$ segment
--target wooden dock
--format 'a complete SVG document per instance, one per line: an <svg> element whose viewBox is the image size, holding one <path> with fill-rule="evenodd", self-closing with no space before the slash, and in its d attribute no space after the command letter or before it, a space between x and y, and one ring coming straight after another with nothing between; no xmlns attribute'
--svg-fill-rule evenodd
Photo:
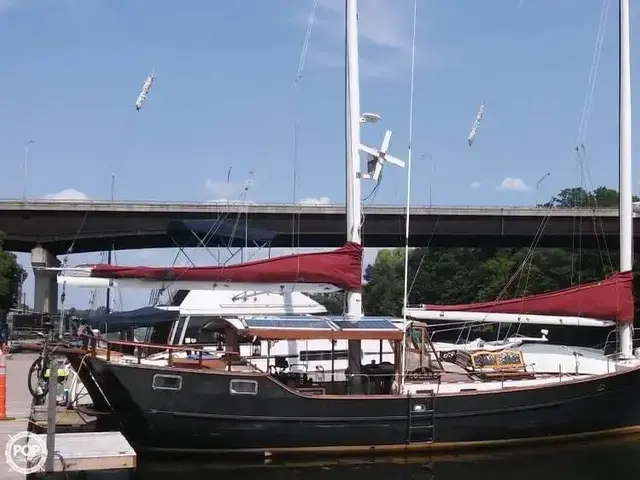
<svg viewBox="0 0 640 480"><path fill-rule="evenodd" d="M88 415L58 407L56 414L56 423L54 472L131 470L136 467L136 453L120 432L77 432L77 430L85 430L95 423L95 418ZM6 362L7 378L7 414L12 420L0 421L0 480L25 480L26 476L14 471L9 471L5 455L5 447L11 436L29 430L39 432L46 431L46 406L32 406L32 399L27 386L29 368L38 355L31 353L18 353L9 355ZM35 437L46 445L46 433L31 433ZM60 433L71 431L75 433Z"/></svg>
<svg viewBox="0 0 640 480"><path fill-rule="evenodd" d="M88 432L86 433L63 433L55 435L55 449L57 453L54 459L54 472L59 472L109 470L129 470L136 467L136 452L120 432ZM46 434L35 435L46 445Z"/></svg>

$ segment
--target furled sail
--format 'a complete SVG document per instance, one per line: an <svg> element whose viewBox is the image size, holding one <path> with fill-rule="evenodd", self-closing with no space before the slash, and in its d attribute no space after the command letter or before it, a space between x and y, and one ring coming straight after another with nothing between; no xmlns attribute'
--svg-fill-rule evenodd
<svg viewBox="0 0 640 480"><path fill-rule="evenodd" d="M233 265L225 266L173 267L122 266L101 264L88 266L90 277L113 279L130 279L154 282L201 282L258 283L268 284L287 283L301 283L330 284L348 290L357 290L361 288L362 248L359 244L348 242L343 247L329 252L318 252L278 257Z"/></svg>
<svg viewBox="0 0 640 480"><path fill-rule="evenodd" d="M634 319L633 272L624 272L612 275L603 280L588 283L556 291L513 299L469 304L449 305L420 305L421 310L442 311L475 312L514 314L562 315L576 317L587 317L614 320L618 323L632 323Z"/></svg>

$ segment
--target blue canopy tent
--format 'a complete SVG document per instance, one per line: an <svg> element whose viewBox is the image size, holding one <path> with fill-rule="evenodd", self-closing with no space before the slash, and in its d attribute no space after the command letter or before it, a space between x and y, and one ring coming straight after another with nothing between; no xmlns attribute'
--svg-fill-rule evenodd
<svg viewBox="0 0 640 480"><path fill-rule="evenodd" d="M179 311L175 310L171 311L152 307L145 307L131 311L119 312L88 318L88 322L91 328L98 329L103 333L121 331L133 328L154 326L160 323L172 322L178 319L179 315Z"/></svg>
<svg viewBox="0 0 640 480"><path fill-rule="evenodd" d="M188 259L191 264L195 264L189 257L184 249L193 247L216 248L224 247L228 250L237 249L225 261L230 262L243 247L256 248L262 248L268 246L273 239L277 236L277 232L269 230L249 227L246 221L232 221L219 218L215 219L198 219L176 220L171 221L167 224L166 232L183 255ZM171 305L179 305L186 296L187 291L168 291ZM156 305L160 300L161 290L156 290L151 294L150 305ZM220 262L219 253L216 260ZM177 254L174 263L178 256Z"/></svg>

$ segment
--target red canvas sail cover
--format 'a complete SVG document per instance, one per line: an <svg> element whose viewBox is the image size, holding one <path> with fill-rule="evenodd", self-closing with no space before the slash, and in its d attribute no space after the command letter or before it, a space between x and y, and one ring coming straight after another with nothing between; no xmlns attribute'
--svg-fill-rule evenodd
<svg viewBox="0 0 640 480"><path fill-rule="evenodd" d="M494 313L558 315L578 316L608 320L615 320L619 323L632 323L634 318L634 305L632 285L633 276L632 272L615 274L603 280L561 290L509 300L456 305L421 305L425 310L446 311L468 311Z"/></svg>
<svg viewBox="0 0 640 480"><path fill-rule="evenodd" d="M139 266L135 267L108 265L91 265L91 277L119 279L134 279L154 281L192 281L215 282L256 283L318 283L331 284L347 290L356 290L361 288L362 248L359 244L348 242L342 248L329 252L322 252L285 256L228 266L178 267L151 267Z"/></svg>

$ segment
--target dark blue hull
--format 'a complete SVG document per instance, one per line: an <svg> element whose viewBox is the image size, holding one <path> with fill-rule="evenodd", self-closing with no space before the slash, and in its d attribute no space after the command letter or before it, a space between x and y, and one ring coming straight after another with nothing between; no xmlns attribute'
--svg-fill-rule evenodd
<svg viewBox="0 0 640 480"><path fill-rule="evenodd" d="M288 388L267 375L115 364L96 358L89 358L89 365L129 440L139 448L155 450L241 452L304 453L359 453L375 451L450 449L480 446L506 442L514 443L630 432L640 428L640 408L636 405L640 394L640 369L582 380L535 387L485 392L468 392L453 394L404 396L384 395L306 396ZM231 392L230 381L255 383L255 394ZM170 389L153 389L156 375L180 378Z"/></svg>

